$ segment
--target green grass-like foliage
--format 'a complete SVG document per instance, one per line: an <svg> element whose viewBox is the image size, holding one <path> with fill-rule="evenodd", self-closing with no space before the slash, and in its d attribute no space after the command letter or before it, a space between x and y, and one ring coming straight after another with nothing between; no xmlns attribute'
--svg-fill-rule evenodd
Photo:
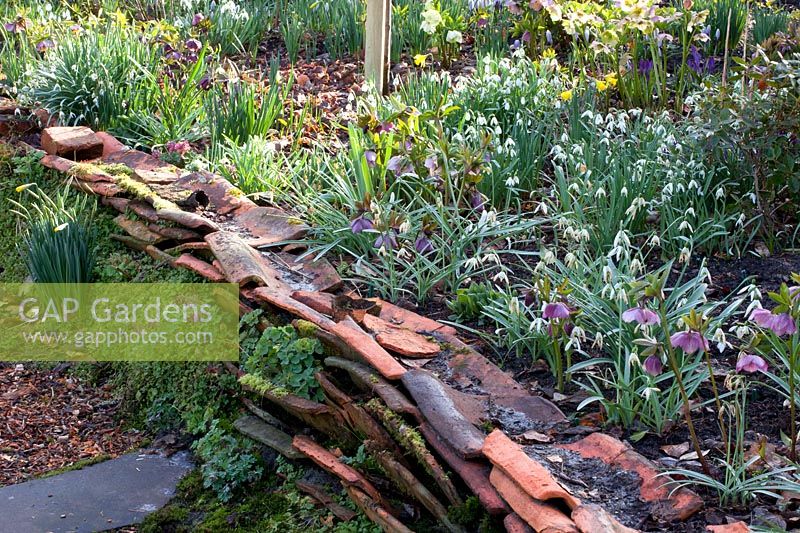
<svg viewBox="0 0 800 533"><path fill-rule="evenodd" d="M90 283L95 260L95 233L91 226L95 206L86 195L72 195L68 187L51 198L35 184L28 186L22 186L17 189L33 199L27 204L13 200L14 212L20 217L21 229L21 241L18 248L34 281L42 283Z"/></svg>

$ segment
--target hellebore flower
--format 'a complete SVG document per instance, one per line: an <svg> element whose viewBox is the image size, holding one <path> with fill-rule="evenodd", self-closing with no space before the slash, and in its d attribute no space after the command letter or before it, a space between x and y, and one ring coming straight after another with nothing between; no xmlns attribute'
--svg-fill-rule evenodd
<svg viewBox="0 0 800 533"><path fill-rule="evenodd" d="M353 234L358 234L364 231L373 229L373 222L369 219L365 218L363 214L361 214L354 219L350 221L350 228Z"/></svg>
<svg viewBox="0 0 800 533"><path fill-rule="evenodd" d="M205 19L205 17L202 13L198 13L193 16L191 23L192 26L195 27L202 23Z"/></svg>
<svg viewBox="0 0 800 533"><path fill-rule="evenodd" d="M392 131L395 127L393 123L391 122L382 122L379 126L377 131L379 134L382 133L387 133Z"/></svg>
<svg viewBox="0 0 800 533"><path fill-rule="evenodd" d="M638 72L643 75L649 80L650 73L653 69L653 61L650 59L641 59L638 63Z"/></svg>
<svg viewBox="0 0 800 533"><path fill-rule="evenodd" d="M472 208L481 213L484 209L484 202L483 197L479 191L475 190L472 194L470 198L470 204Z"/></svg>
<svg viewBox="0 0 800 533"><path fill-rule="evenodd" d="M522 14L522 10L518 4L513 0L507 0L506 2L506 6L511 13L515 15L520 15Z"/></svg>
<svg viewBox="0 0 800 533"><path fill-rule="evenodd" d="M198 81L197 86L199 88L204 91L206 91L210 89L212 85L212 83L210 77L206 75Z"/></svg>
<svg viewBox="0 0 800 533"><path fill-rule="evenodd" d="M527 290L524 295L524 302L526 306L532 306L535 301L535 294L533 290Z"/></svg>
<svg viewBox="0 0 800 533"><path fill-rule="evenodd" d="M486 27L488 24L488 19L484 17L480 17L477 22L477 27L480 28Z"/></svg>
<svg viewBox="0 0 800 533"><path fill-rule="evenodd" d="M377 238L374 243L374 248L384 248L388 250L392 250L398 246L396 236L394 230L390 230L386 232L381 234Z"/></svg>
<svg viewBox="0 0 800 533"><path fill-rule="evenodd" d="M752 373L759 371L766 372L768 368L768 366L764 359L756 355L744 355L737 361L736 368L736 372L739 373L743 372Z"/></svg>
<svg viewBox="0 0 800 533"><path fill-rule="evenodd" d="M659 316L653 311L644 307L634 307L623 312L622 316L622 320L627 323L635 322L644 325L653 325L659 323Z"/></svg>
<svg viewBox="0 0 800 533"><path fill-rule="evenodd" d="M36 45L36 48L37 52L42 53L46 52L49 49L53 48L56 44L50 39L44 39Z"/></svg>
<svg viewBox="0 0 800 533"><path fill-rule="evenodd" d="M365 150L364 156L369 167L373 167L376 165L377 159L377 153L371 150L367 150L366 152Z"/></svg>
<svg viewBox="0 0 800 533"><path fill-rule="evenodd" d="M698 332L694 331L683 331L678 333L673 334L670 338L672 345L678 347L682 348L685 353L690 354L694 353L699 350L707 351L709 349L707 340Z"/></svg>
<svg viewBox="0 0 800 533"><path fill-rule="evenodd" d="M531 39L531 34L529 31L525 31L522 36L521 39L522 41L526 43L530 43Z"/></svg>
<svg viewBox="0 0 800 533"><path fill-rule="evenodd" d="M183 140L181 141L171 141L166 144L166 148L168 152L173 153L177 153L182 156L189 152L192 149L188 141Z"/></svg>
<svg viewBox="0 0 800 533"><path fill-rule="evenodd" d="M545 304L543 312L543 318L548 319L564 319L569 317L570 313L569 307L565 304L561 302L554 302Z"/></svg>
<svg viewBox="0 0 800 533"><path fill-rule="evenodd" d="M797 326L790 314L787 313L775 314L763 308L757 308L752 311L750 315L750 320L762 327L770 330L779 336L790 335L797 332Z"/></svg>
<svg viewBox="0 0 800 533"><path fill-rule="evenodd" d="M663 370L663 365L660 357L655 355L651 355L645 359L642 368L649 374L653 376L657 376L661 374Z"/></svg>
<svg viewBox="0 0 800 533"><path fill-rule="evenodd" d="M195 39L188 39L185 43L185 47L189 50L194 51L198 51L202 48L202 44L199 40Z"/></svg>
<svg viewBox="0 0 800 533"><path fill-rule="evenodd" d="M426 254L434 251L434 247L427 235L423 234L419 235L415 242L415 248L417 252L421 254Z"/></svg>

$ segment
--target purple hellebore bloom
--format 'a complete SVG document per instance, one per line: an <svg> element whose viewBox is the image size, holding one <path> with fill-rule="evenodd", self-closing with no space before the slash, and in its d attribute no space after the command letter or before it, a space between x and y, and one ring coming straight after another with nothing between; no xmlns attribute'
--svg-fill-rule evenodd
<svg viewBox="0 0 800 533"><path fill-rule="evenodd" d="M212 85L212 83L210 77L206 75L198 81L197 86L202 90L206 91L210 89Z"/></svg>
<svg viewBox="0 0 800 533"><path fill-rule="evenodd" d="M529 31L525 31L522 36L521 39L523 42L528 43L531 41L531 34Z"/></svg>
<svg viewBox="0 0 800 533"><path fill-rule="evenodd" d="M745 355L737 361L736 368L736 372L739 373L743 372L752 373L759 371L766 372L768 368L768 366L765 360L759 356L755 355Z"/></svg>
<svg viewBox="0 0 800 533"><path fill-rule="evenodd" d="M627 323L636 322L643 325L653 325L659 323L659 316L653 311L644 307L635 307L627 310L622 314L622 320Z"/></svg>
<svg viewBox="0 0 800 533"><path fill-rule="evenodd" d="M201 23L205 20L205 16L201 13L198 13L193 16L191 24L194 27L198 26Z"/></svg>
<svg viewBox="0 0 800 533"><path fill-rule="evenodd" d="M391 171L397 176L401 176L413 172L413 166L407 161L405 157L401 156L393 156L388 162L386 168Z"/></svg>
<svg viewBox="0 0 800 533"><path fill-rule="evenodd" d="M369 167L375 167L375 166L377 162L377 155L376 151L369 150L365 151L364 156Z"/></svg>
<svg viewBox="0 0 800 533"><path fill-rule="evenodd" d="M663 370L663 365L659 356L652 355L646 358L642 366L645 371L649 374L653 376L657 376L661 374Z"/></svg>
<svg viewBox="0 0 800 533"><path fill-rule="evenodd" d="M532 306L535 301L535 295L533 290L527 290L524 295L524 302L526 306Z"/></svg>
<svg viewBox="0 0 800 533"><path fill-rule="evenodd" d="M189 50L194 51L198 51L202 48L202 44L199 40L195 39L188 39L185 43L185 47Z"/></svg>
<svg viewBox="0 0 800 533"><path fill-rule="evenodd" d="M421 254L426 254L434 251L434 247L430 240L425 234L421 234L415 241L415 248L417 252Z"/></svg>
<svg viewBox="0 0 800 533"><path fill-rule="evenodd" d="M392 250L398 246L395 232L392 230L390 230L384 233L383 233L378 236L374 243L374 248L385 248L388 250Z"/></svg>
<svg viewBox="0 0 800 533"><path fill-rule="evenodd" d="M378 130L377 130L379 134L382 133L387 133L392 131L395 127L393 123L386 121L388 122L383 122L379 125Z"/></svg>
<svg viewBox="0 0 800 533"><path fill-rule="evenodd" d="M7 23L3 23L5 24L3 25L5 30L11 33L15 33L17 28L17 26L15 22L11 22Z"/></svg>
<svg viewBox="0 0 800 533"><path fill-rule="evenodd" d="M184 140L179 141L171 141L166 144L166 148L168 152L173 153L177 153L182 156L189 152L191 149L189 142Z"/></svg>
<svg viewBox="0 0 800 533"><path fill-rule="evenodd" d="M518 4L513 0L507 0L506 2L506 6L511 13L515 15L520 15L522 14L522 10Z"/></svg>
<svg viewBox="0 0 800 533"><path fill-rule="evenodd" d="M752 311L749 318L758 325L764 328L769 329L779 336L791 335L797 332L797 325L789 313L774 314L767 309L757 308Z"/></svg>
<svg viewBox="0 0 800 533"><path fill-rule="evenodd" d="M545 304L543 312L543 318L550 319L567 319L570 315L570 311L569 307L565 304L561 302L554 302Z"/></svg>
<svg viewBox="0 0 800 533"><path fill-rule="evenodd" d="M472 208L479 212L484 211L484 200L482 195L479 191L475 190L472 194L470 198L470 204Z"/></svg>
<svg viewBox="0 0 800 533"><path fill-rule="evenodd" d="M171 60L179 61L183 59L183 54L177 51L172 51L166 54L166 59Z"/></svg>
<svg viewBox="0 0 800 533"><path fill-rule="evenodd" d="M44 39L36 45L36 48L37 52L42 53L46 52L49 49L54 47L55 43L50 39Z"/></svg>
<svg viewBox="0 0 800 533"><path fill-rule="evenodd" d="M653 59L641 59L638 63L638 73L645 75L648 80L650 76L650 72L653 70Z"/></svg>
<svg viewBox="0 0 800 533"><path fill-rule="evenodd" d="M374 227L372 221L369 219L365 218L363 214L361 214L354 219L350 221L350 228L353 234L358 234L367 230L372 230Z"/></svg>
<svg viewBox="0 0 800 533"><path fill-rule="evenodd" d="M700 350L708 351L708 341L698 332L689 330L691 331L684 331L673 334L670 338L670 340L673 346L680 347L686 354L692 354Z"/></svg>
<svg viewBox="0 0 800 533"><path fill-rule="evenodd" d="M488 24L488 19L484 17L480 17L477 22L477 27L480 28L486 27Z"/></svg>

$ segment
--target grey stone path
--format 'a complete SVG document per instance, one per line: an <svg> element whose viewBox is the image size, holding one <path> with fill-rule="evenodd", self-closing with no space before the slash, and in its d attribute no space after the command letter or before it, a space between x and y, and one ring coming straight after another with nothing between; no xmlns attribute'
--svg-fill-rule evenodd
<svg viewBox="0 0 800 533"><path fill-rule="evenodd" d="M188 452L180 452L168 457L156 454L130 453L108 461L54 476L0 488L0 533L90 532L107 530L141 522L147 514L160 508L172 498L178 481L193 468Z"/></svg>

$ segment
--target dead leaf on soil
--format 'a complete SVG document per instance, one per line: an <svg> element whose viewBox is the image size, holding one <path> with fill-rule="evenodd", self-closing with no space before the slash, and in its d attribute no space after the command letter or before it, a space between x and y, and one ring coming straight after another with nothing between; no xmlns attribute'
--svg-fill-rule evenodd
<svg viewBox="0 0 800 533"><path fill-rule="evenodd" d="M690 442L685 442L679 444L665 445L661 447L661 450L669 456L675 458L680 457L688 452L691 448Z"/></svg>

